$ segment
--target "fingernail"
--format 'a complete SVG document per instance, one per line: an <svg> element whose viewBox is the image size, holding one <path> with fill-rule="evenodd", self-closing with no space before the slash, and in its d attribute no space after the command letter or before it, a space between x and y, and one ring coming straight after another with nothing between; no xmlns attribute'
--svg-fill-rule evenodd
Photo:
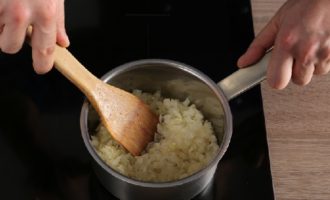
<svg viewBox="0 0 330 200"><path fill-rule="evenodd" d="M66 32L64 31L66 30L59 32L57 36L57 43L61 46L66 48L67 47L70 45L70 41L68 36Z"/></svg>
<svg viewBox="0 0 330 200"><path fill-rule="evenodd" d="M70 41L68 36L69 35L65 34L65 47L68 47L70 45Z"/></svg>

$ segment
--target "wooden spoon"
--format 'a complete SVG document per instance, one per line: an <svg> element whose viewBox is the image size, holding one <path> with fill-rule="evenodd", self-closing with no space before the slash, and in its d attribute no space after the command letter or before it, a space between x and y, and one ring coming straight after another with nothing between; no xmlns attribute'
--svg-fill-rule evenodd
<svg viewBox="0 0 330 200"><path fill-rule="evenodd" d="M135 156L140 155L147 145L147 144L153 140L158 121L158 118L141 99L128 92L103 82L88 71L67 49L56 45L55 50L55 59L54 66L59 71L82 91L88 99L99 115L103 124L107 129L114 139L127 149L129 152ZM31 37L32 31L30 27L27 34Z"/></svg>

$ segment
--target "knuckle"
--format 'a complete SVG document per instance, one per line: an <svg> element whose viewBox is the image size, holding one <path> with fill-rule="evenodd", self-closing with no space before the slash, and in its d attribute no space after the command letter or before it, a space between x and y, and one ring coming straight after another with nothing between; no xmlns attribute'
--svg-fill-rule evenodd
<svg viewBox="0 0 330 200"><path fill-rule="evenodd" d="M48 4L44 4L44 5L41 9L40 8L38 13L40 18L41 18L42 22L44 25L48 25L56 21L57 8L56 1L51 0L46 3Z"/></svg>
<svg viewBox="0 0 330 200"><path fill-rule="evenodd" d="M16 12L13 17L13 20L15 24L23 24L28 18L26 14L22 12Z"/></svg>
<svg viewBox="0 0 330 200"><path fill-rule="evenodd" d="M23 4L17 3L13 5L11 11L11 18L13 22L13 23L17 24L21 24L25 22L29 19L29 11L22 5Z"/></svg>
<svg viewBox="0 0 330 200"><path fill-rule="evenodd" d="M296 36L293 35L295 34L289 33L286 34L281 37L280 36L279 42L280 43L278 43L281 48L287 51L290 51L294 46L296 42Z"/></svg>
<svg viewBox="0 0 330 200"><path fill-rule="evenodd" d="M55 47L56 46L52 46L45 48L41 48L37 50L37 53L41 56L46 57L50 56L54 53Z"/></svg>
<svg viewBox="0 0 330 200"><path fill-rule="evenodd" d="M311 44L307 46L306 47L301 49L300 55L297 56L301 63L301 67L303 68L307 68L309 67L315 62L316 58L316 49L315 44Z"/></svg>
<svg viewBox="0 0 330 200"><path fill-rule="evenodd" d="M304 55L301 60L301 65L300 67L305 70L306 69L308 69L313 63L313 59L312 57L308 55Z"/></svg>

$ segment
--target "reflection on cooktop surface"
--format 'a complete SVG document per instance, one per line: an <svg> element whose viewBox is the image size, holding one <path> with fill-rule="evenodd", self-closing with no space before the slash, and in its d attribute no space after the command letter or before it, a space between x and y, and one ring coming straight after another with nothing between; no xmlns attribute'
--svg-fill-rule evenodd
<svg viewBox="0 0 330 200"><path fill-rule="evenodd" d="M237 58L246 48L253 37L253 30L249 2L245 0L225 0L215 3L206 1L195 3L188 1L175 2L168 0L149 1L143 0L139 4L126 1L117 2L87 0L82 2L73 0L67 2L67 12L68 30L71 41L70 51L95 75L101 76L114 67L130 61L145 58L167 58L188 64L199 69L216 81L220 80L236 70L235 63ZM79 90L55 70L43 76L37 75L32 70L30 55L31 51L28 46L24 46L23 50L15 55L0 54L1 71L0 76L1 105L0 126L0 199L77 199L81 200L96 199L116 199L100 183L94 174L90 162L90 158L81 138L79 124L80 111L84 97ZM261 98L259 86L230 101L234 125L233 137L228 150L218 166L213 183L193 199L274 199L271 178ZM86 9L86 5L91 11L82 17Z"/></svg>

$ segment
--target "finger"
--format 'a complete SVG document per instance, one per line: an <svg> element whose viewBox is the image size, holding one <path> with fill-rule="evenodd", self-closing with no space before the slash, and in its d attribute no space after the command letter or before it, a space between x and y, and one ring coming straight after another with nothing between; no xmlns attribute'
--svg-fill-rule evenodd
<svg viewBox="0 0 330 200"><path fill-rule="evenodd" d="M0 27L2 27L0 39L0 46L2 51L8 53L13 54L18 52L21 48L25 39L26 29L28 25L29 21L29 16L28 12L25 11L25 9L19 9L21 10L17 10L9 15L6 20L5 18L6 23L7 24Z"/></svg>
<svg viewBox="0 0 330 200"><path fill-rule="evenodd" d="M299 41L295 47L293 49L293 53L295 58L295 63L293 67L293 71L292 78L293 82L298 85L305 85L309 83L311 81L315 68L314 64L317 62L317 52L319 48L319 44L318 40L311 38L307 39L302 40L304 41Z"/></svg>
<svg viewBox="0 0 330 200"><path fill-rule="evenodd" d="M58 7L58 11L57 28L57 32L56 39L58 44L63 47L68 47L70 43L65 28L65 17L64 6L64 2L65 1L61 0L57 2L59 3Z"/></svg>
<svg viewBox="0 0 330 200"><path fill-rule="evenodd" d="M46 26L41 24L35 24L33 27L33 31L31 39L32 53L33 62L33 66L37 74L42 74L46 73L51 70L52 67L54 62L54 52L56 40L56 24L54 20L54 23L47 23L47 25Z"/></svg>
<svg viewBox="0 0 330 200"><path fill-rule="evenodd" d="M275 40L278 30L277 21L277 17L274 17L264 28L257 36L252 42L250 46L246 52L240 57L237 63L238 67L242 68L243 67L250 65L258 61L273 44Z"/></svg>
<svg viewBox="0 0 330 200"><path fill-rule="evenodd" d="M304 64L298 61L296 61L293 67L292 81L296 84L299 85L306 85L311 81L313 74L315 68L313 63L307 64L309 65L304 65Z"/></svg>
<svg viewBox="0 0 330 200"><path fill-rule="evenodd" d="M292 55L287 51L283 49L279 49L279 47L275 46L270 60L267 72L267 79L270 86L276 89L281 89L285 88L288 84L291 78L292 74L292 66L294 61Z"/></svg>
<svg viewBox="0 0 330 200"><path fill-rule="evenodd" d="M326 45L319 49L319 51L317 53L317 58L318 62L315 65L315 69L314 74L317 75L323 75L328 73L329 72L330 64L330 49L329 45Z"/></svg>
<svg viewBox="0 0 330 200"><path fill-rule="evenodd" d="M327 74L330 70L330 60L323 60L323 61L316 64L315 63L315 67L314 74L317 75L323 75Z"/></svg>

